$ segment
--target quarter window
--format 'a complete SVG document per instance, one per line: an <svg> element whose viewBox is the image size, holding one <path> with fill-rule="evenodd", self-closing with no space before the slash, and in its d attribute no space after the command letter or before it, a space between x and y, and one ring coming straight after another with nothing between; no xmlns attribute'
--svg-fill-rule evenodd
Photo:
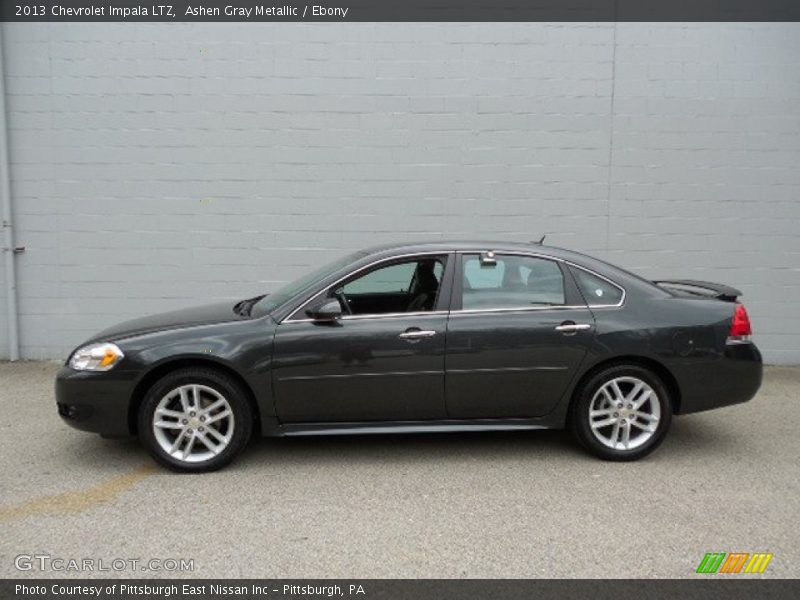
<svg viewBox="0 0 800 600"><path fill-rule="evenodd" d="M462 306L464 310L507 308L528 308L540 306L556 306L565 304L564 280L561 269L554 261L529 256L497 255L493 261L483 261L479 255L465 255L463 265L462 296Z"/></svg>
<svg viewBox="0 0 800 600"><path fill-rule="evenodd" d="M586 302L589 306L612 305L618 304L622 299L623 292L619 287L605 280L582 269L570 267L571 271Z"/></svg>

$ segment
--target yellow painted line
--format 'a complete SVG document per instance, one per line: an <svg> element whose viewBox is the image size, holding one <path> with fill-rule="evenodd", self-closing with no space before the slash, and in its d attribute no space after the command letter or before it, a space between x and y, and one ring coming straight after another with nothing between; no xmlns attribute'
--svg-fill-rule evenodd
<svg viewBox="0 0 800 600"><path fill-rule="evenodd" d="M81 490L37 498L14 505L0 507L0 522L48 513L65 514L82 512L91 508L114 500L116 496L130 488L156 471L155 465L149 464L124 475L118 476L98 485Z"/></svg>

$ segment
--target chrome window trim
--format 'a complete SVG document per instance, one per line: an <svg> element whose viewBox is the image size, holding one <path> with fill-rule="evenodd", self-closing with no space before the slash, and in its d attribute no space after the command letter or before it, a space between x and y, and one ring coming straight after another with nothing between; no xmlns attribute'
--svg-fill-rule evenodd
<svg viewBox="0 0 800 600"><path fill-rule="evenodd" d="M298 319L292 319L296 314L304 309L307 305L329 289L339 284L343 281L374 266L387 262L420 256L445 256L453 254L454 250L440 250L436 251L426 251L403 254L377 259L341 277L332 283L326 286L305 300L293 311L287 316L282 319L279 324L290 322L309 322L315 320L306 318ZM419 314L428 314L445 313L448 311L429 311L420 313L391 313L372 315L352 315L342 316L341 319L362 318L374 318L390 316L407 316Z"/></svg>
<svg viewBox="0 0 800 600"><path fill-rule="evenodd" d="M455 316L472 314L493 313L526 312L548 310L565 310L586 309L590 308L585 305L558 305L556 306L548 305L543 306L521 307L487 308L485 309L462 309L450 311L450 316Z"/></svg>
<svg viewBox="0 0 800 600"><path fill-rule="evenodd" d="M533 257L563 263L569 266L582 270L607 282L621 291L622 295L620 300L617 304L594 305L571 305L491 308L483 309L467 309L436 311L428 311L409 313L389 313L370 315L343 315L340 320L367 320L387 318L391 319L395 318L434 315L447 315L454 316L474 314L518 312L549 310L565 310L611 308L619 308L623 306L628 293L624 287L605 276L593 270L566 259L559 257L536 252L529 252L518 250L493 250L497 254ZM486 248L479 250L448 250L428 251L409 253L378 259L351 272L325 287L302 302L299 307L282 320L279 324L315 322L309 318L293 319L294 316L325 291L358 273L385 262L418 256L437 256L455 254L478 254L486 252Z"/></svg>
<svg viewBox="0 0 800 600"><path fill-rule="evenodd" d="M495 256L499 254L517 256L527 256L545 259L560 262L569 262L560 257L545 254L537 252L531 252L520 250L499 250L495 249L491 251L494 252ZM487 252L486 248L477 250L456 250L455 254L479 254Z"/></svg>
<svg viewBox="0 0 800 600"><path fill-rule="evenodd" d="M440 315L447 315L449 311L421 311L419 312L385 313L369 315L343 315L337 320L343 321L372 320L370 319L384 318L391 319L395 318ZM309 322L315 322L315 319L307 318L301 319L285 320L280 324L306 323Z"/></svg>

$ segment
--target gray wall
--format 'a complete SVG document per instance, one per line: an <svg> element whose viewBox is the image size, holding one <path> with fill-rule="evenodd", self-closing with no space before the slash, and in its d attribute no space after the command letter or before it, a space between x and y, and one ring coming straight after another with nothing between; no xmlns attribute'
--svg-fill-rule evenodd
<svg viewBox="0 0 800 600"><path fill-rule="evenodd" d="M7 300L5 290L6 280L4 258L0 252L0 291L0 319L0 360L7 359L9 355L8 350L8 336L7 309ZM0 237L0 247L4 247L4 242Z"/></svg>
<svg viewBox="0 0 800 600"><path fill-rule="evenodd" d="M674 276L727 282L743 289L761 347L770 362L800 363L800 237L800 27L796 24L603 24L70 24L3 24L17 239L28 251L18 259L22 354L29 358L61 357L87 335L113 322L150 312L269 290L316 264L352 249L388 240L472 236L528 240L546 233L552 243L599 255L649 277Z"/></svg>

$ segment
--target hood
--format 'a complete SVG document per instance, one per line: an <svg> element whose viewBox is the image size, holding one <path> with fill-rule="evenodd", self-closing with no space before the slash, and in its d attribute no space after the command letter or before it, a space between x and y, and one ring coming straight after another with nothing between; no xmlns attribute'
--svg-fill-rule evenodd
<svg viewBox="0 0 800 600"><path fill-rule="evenodd" d="M154 332L187 327L243 320L248 320L248 316L237 315L233 309L236 301L223 302L183 309L130 320L108 328L95 335L86 342L103 341L110 341Z"/></svg>

